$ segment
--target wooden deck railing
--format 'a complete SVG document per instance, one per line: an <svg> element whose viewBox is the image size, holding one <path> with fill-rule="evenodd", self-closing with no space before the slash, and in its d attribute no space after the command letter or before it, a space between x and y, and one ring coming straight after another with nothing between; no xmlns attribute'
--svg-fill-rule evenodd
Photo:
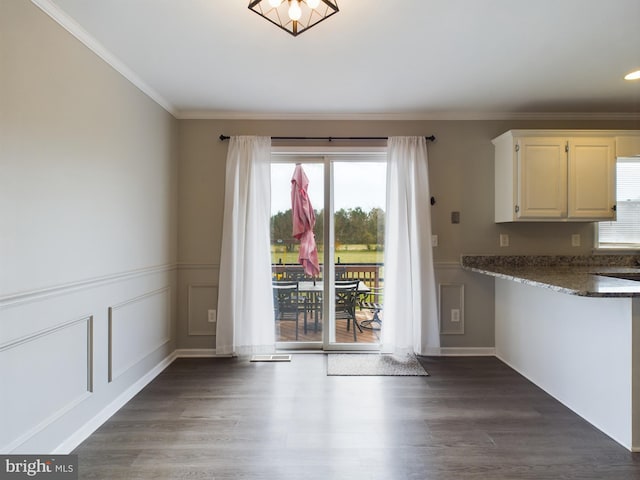
<svg viewBox="0 0 640 480"><path fill-rule="evenodd" d="M342 280L357 279L362 281L370 287L382 287L384 279L382 275L383 263L359 263L341 264L335 264L336 280ZM305 274L301 265L297 264L272 264L272 274L274 280L289 280L293 281L300 280L311 280L311 278Z"/></svg>

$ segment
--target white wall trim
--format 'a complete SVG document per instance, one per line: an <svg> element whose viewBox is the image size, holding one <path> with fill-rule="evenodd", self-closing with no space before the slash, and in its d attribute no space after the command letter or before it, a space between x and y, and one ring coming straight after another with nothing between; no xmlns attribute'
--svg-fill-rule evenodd
<svg viewBox="0 0 640 480"><path fill-rule="evenodd" d="M634 112L567 112L551 113L529 112L435 112L403 113L310 113L269 113L204 110L177 110L176 119L227 120L300 120L351 121L421 121L430 120L434 121L449 120L636 120L640 118L640 113Z"/></svg>
<svg viewBox="0 0 640 480"><path fill-rule="evenodd" d="M175 352L177 358L210 358L214 357L219 358L228 358L236 356L232 354L217 354L215 348L212 349L177 349Z"/></svg>
<svg viewBox="0 0 640 480"><path fill-rule="evenodd" d="M495 356L495 347L440 347L438 348L430 348L427 352L427 356Z"/></svg>
<svg viewBox="0 0 640 480"><path fill-rule="evenodd" d="M146 374L122 393L104 408L96 415L54 449L52 454L68 454L84 441L114 414L120 409L147 385L158 375L168 367L177 357L176 352L173 352L161 361Z"/></svg>
<svg viewBox="0 0 640 480"><path fill-rule="evenodd" d="M52 327L38 331L0 345L0 352L15 348L30 342L52 334L81 323L87 323L87 366L86 391L71 400L65 405L46 417L36 425L18 437L8 444L0 447L0 451L6 452L10 452L44 429L71 410L86 399L91 396L93 389L93 315L88 315L80 318L58 324Z"/></svg>
<svg viewBox="0 0 640 480"><path fill-rule="evenodd" d="M146 95L176 118L177 112L173 105L146 83L135 73L78 24L75 20L68 15L54 3L50 0L30 0L34 4L66 30L131 83Z"/></svg>
<svg viewBox="0 0 640 480"><path fill-rule="evenodd" d="M427 356L495 356L495 347L441 347L429 349ZM216 349L178 349L174 352L177 358L208 358L213 357L226 358L236 356L232 354L216 354ZM321 354L332 353L321 350L314 350L311 352L303 352L288 350L286 352L295 353L317 353Z"/></svg>
<svg viewBox="0 0 640 480"><path fill-rule="evenodd" d="M145 293L112 306L108 307L108 382L111 382L117 378L159 348L171 341L171 334L169 328L171 307L170 303L171 291L171 286L166 286L161 288ZM138 354L136 358L128 363L127 365L116 372L114 370L114 347L113 342L114 312L125 307L158 295L164 295L167 303L166 312L168 317L164 319L167 326L164 337L158 343L153 345L145 351Z"/></svg>
<svg viewBox="0 0 640 480"><path fill-rule="evenodd" d="M27 441L32 437L52 424L64 415L69 412L86 399L91 396L91 392L87 392L75 399L56 412L45 419L37 425L29 430L7 445L0 447L0 451L5 452L11 452Z"/></svg>
<svg viewBox="0 0 640 480"><path fill-rule="evenodd" d="M137 277L175 270L176 264L166 264L110 274L82 280L21 292L0 296L0 309L6 308L41 300L42 299L70 293L90 288L97 286L121 281Z"/></svg>

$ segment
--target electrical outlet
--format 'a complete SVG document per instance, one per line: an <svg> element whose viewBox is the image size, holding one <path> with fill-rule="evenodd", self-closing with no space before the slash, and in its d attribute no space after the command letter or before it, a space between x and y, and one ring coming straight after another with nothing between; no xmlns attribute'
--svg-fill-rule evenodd
<svg viewBox="0 0 640 480"><path fill-rule="evenodd" d="M217 311L214 309L209 309L208 312L208 323L216 323L217 319Z"/></svg>
<svg viewBox="0 0 640 480"><path fill-rule="evenodd" d="M460 322L460 310L458 309L451 309L451 322L454 323Z"/></svg>
<svg viewBox="0 0 640 480"><path fill-rule="evenodd" d="M571 245L574 247L579 247L581 244L581 238L580 234L572 234L571 237Z"/></svg>
<svg viewBox="0 0 640 480"><path fill-rule="evenodd" d="M438 245L438 235L432 235L431 238L431 243L432 247L437 247Z"/></svg>
<svg viewBox="0 0 640 480"><path fill-rule="evenodd" d="M509 235L507 234L500 234L499 239L499 243L500 247L508 247L509 245Z"/></svg>

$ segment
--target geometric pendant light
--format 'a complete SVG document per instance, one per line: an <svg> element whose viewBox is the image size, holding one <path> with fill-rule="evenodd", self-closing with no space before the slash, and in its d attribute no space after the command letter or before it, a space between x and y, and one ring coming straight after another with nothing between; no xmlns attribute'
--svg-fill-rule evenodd
<svg viewBox="0 0 640 480"><path fill-rule="evenodd" d="M250 0L248 8L282 29L295 36L300 34L338 12L339 10L335 0Z"/></svg>

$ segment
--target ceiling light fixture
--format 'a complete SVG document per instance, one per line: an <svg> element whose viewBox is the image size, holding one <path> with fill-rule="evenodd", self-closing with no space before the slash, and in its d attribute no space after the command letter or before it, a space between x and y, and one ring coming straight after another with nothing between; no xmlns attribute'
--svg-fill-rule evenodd
<svg viewBox="0 0 640 480"><path fill-rule="evenodd" d="M636 71L631 72L624 77L625 80L636 80L640 79L640 70L636 70Z"/></svg>
<svg viewBox="0 0 640 480"><path fill-rule="evenodd" d="M250 0L248 8L282 29L294 36L296 36L338 12L339 10L335 0Z"/></svg>

